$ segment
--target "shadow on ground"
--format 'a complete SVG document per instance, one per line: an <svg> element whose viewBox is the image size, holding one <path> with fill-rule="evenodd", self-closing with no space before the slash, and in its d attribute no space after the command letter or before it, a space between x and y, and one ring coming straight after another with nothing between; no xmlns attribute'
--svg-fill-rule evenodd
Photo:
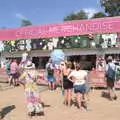
<svg viewBox="0 0 120 120"><path fill-rule="evenodd" d="M3 118L14 109L16 108L15 105L11 105L3 108L2 109L0 112L0 118Z"/></svg>

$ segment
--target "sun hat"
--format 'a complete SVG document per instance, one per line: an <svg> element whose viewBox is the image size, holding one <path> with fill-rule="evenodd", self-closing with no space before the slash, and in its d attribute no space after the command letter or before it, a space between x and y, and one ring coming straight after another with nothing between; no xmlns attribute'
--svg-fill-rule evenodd
<svg viewBox="0 0 120 120"><path fill-rule="evenodd" d="M108 56L107 60L113 60L112 56Z"/></svg>
<svg viewBox="0 0 120 120"><path fill-rule="evenodd" d="M31 62L33 61L28 60L27 63L26 63L24 68L27 69L34 69L35 68L35 64L33 63Z"/></svg>

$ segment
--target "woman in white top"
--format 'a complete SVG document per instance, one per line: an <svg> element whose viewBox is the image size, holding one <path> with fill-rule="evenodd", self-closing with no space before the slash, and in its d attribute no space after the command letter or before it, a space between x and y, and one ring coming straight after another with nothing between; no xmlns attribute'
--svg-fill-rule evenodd
<svg viewBox="0 0 120 120"><path fill-rule="evenodd" d="M87 72L84 70L80 70L81 67L80 64L77 64L76 66L76 70L73 71L69 74L68 79L72 81L74 85L74 91L76 95L76 100L78 104L78 106L81 110L81 101L83 96L82 96L86 91L86 86L85 85L87 77Z"/></svg>

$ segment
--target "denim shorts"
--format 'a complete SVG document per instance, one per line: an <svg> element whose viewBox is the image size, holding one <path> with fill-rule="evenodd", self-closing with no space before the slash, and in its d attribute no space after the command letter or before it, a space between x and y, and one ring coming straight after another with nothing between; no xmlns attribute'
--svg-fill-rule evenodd
<svg viewBox="0 0 120 120"><path fill-rule="evenodd" d="M74 85L74 92L77 93L85 93L86 92L86 88L85 84L81 85Z"/></svg>
<svg viewBox="0 0 120 120"><path fill-rule="evenodd" d="M89 92L91 88L89 84L85 84L85 92L88 93Z"/></svg>
<svg viewBox="0 0 120 120"><path fill-rule="evenodd" d="M54 76L52 76L48 75L47 78L48 82L54 82L55 80Z"/></svg>

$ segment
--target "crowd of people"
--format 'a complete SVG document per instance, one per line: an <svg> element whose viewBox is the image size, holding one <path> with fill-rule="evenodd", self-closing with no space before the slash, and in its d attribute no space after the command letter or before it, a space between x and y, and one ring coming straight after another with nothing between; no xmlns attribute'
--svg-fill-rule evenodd
<svg viewBox="0 0 120 120"><path fill-rule="evenodd" d="M78 109L82 110L83 109L90 110L90 108L88 106L88 102L90 98L89 96L90 88L89 82L88 71L84 70L83 69L83 64L75 62L73 64L69 61L63 61L58 65L53 64L52 60L50 58L48 62L46 65L46 77L48 82L48 86L50 91L61 90L63 95L64 95L64 99L63 104L69 107L73 104L75 104L76 105ZM18 85L22 85L24 87L24 91L27 104L28 111L28 115L31 116L37 114L45 113L44 112L43 106L44 108L44 100L41 99L40 94L39 86L37 84L37 79L40 74L36 69L34 63L30 60L23 61L18 65L16 60L15 59L11 61L6 63L6 71L9 77L9 82L10 86L13 85L14 87ZM108 88L108 94L110 99L112 100L116 100L117 98L114 87L115 77L115 71L116 67L114 63L112 62L112 58L108 58L108 63L106 67L106 71L105 73L107 86ZM74 100L73 98L73 93L75 96ZM73 65L75 66L73 67L72 65Z"/></svg>
<svg viewBox="0 0 120 120"><path fill-rule="evenodd" d="M86 70L82 70L82 65L79 63L74 64L74 69L72 69L72 63L69 61L61 62L59 66L56 66L58 67L52 65L52 61L50 59L46 66L47 75L47 79L49 84L49 88L50 90L54 90L56 86L57 87L61 87L61 89L64 93L64 101L63 103L68 106L70 107L73 102L75 102L77 103L77 107L80 109L82 109L81 103L82 104L84 102L86 103L87 100L89 100L89 98L88 94L90 90L90 86L88 84L88 72ZM74 92L76 97L75 101L72 100L72 96L73 90L74 88ZM87 111L88 109L88 108L84 103L84 108L85 106Z"/></svg>

